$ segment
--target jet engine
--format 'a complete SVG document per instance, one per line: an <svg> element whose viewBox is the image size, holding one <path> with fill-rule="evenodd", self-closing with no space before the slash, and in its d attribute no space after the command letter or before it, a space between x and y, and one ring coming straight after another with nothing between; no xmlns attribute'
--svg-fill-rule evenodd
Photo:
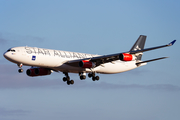
<svg viewBox="0 0 180 120"><path fill-rule="evenodd" d="M40 76L49 75L51 74L51 70L46 68L29 68L31 69L27 69L26 73L27 75L32 77L36 76Z"/></svg>
<svg viewBox="0 0 180 120"><path fill-rule="evenodd" d="M132 55L127 53L123 53L119 55L119 59L122 61L131 61L135 60L135 56Z"/></svg>
<svg viewBox="0 0 180 120"><path fill-rule="evenodd" d="M83 60L79 62L79 66L83 68L91 68L95 67L95 64L92 62L88 60Z"/></svg>

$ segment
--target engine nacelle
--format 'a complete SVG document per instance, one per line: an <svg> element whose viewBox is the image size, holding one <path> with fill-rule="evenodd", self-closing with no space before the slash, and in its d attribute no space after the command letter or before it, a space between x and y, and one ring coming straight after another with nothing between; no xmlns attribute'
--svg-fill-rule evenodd
<svg viewBox="0 0 180 120"><path fill-rule="evenodd" d="M83 60L79 62L79 66L83 68L91 68L95 67L95 64L92 62L88 60Z"/></svg>
<svg viewBox="0 0 180 120"><path fill-rule="evenodd" d="M126 53L123 53L119 55L119 59L122 61L131 61L135 60L136 57L130 54Z"/></svg>
<svg viewBox="0 0 180 120"><path fill-rule="evenodd" d="M32 77L36 76L40 76L49 75L51 74L51 70L50 70L46 68L31 68L27 70L26 73L27 75Z"/></svg>

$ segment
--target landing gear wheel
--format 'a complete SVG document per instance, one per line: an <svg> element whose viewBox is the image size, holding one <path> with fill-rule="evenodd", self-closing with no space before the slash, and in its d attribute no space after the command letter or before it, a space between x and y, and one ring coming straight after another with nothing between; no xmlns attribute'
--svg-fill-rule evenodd
<svg viewBox="0 0 180 120"><path fill-rule="evenodd" d="M88 77L91 78L92 76L91 72L90 74L89 72Z"/></svg>
<svg viewBox="0 0 180 120"><path fill-rule="evenodd" d="M67 85L70 85L72 83L69 81L67 81Z"/></svg>
<svg viewBox="0 0 180 120"><path fill-rule="evenodd" d="M71 81L67 81L67 85L74 84L74 80L69 80Z"/></svg>
<svg viewBox="0 0 180 120"><path fill-rule="evenodd" d="M18 72L21 73L23 72L23 69L19 69Z"/></svg>
<svg viewBox="0 0 180 120"><path fill-rule="evenodd" d="M96 76L96 80L98 81L99 80L99 76Z"/></svg>
<svg viewBox="0 0 180 120"><path fill-rule="evenodd" d="M63 77L63 81L66 82L67 80L67 78L65 77Z"/></svg>
<svg viewBox="0 0 180 120"><path fill-rule="evenodd" d="M96 76L92 77L92 80L94 81L98 80L97 81L99 80L99 76Z"/></svg>
<svg viewBox="0 0 180 120"><path fill-rule="evenodd" d="M95 81L96 79L96 77L92 77L92 80Z"/></svg>
<svg viewBox="0 0 180 120"><path fill-rule="evenodd" d="M74 84L74 80L72 80L69 82L73 85Z"/></svg>
<svg viewBox="0 0 180 120"><path fill-rule="evenodd" d="M80 77L81 80L86 79L86 76L82 75Z"/></svg>

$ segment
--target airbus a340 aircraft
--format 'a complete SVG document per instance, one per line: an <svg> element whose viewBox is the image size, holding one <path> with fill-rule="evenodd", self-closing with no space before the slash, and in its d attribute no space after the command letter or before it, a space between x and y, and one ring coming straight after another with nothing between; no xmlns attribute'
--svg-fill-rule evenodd
<svg viewBox="0 0 180 120"><path fill-rule="evenodd" d="M80 77L81 80L86 79L86 73L88 73L88 77L92 78L93 81L98 80L99 80L99 76L96 76L96 73L106 74L110 74L123 72L128 71L147 64L147 62L150 62L166 58L168 57L162 57L160 58L143 61L141 61L141 58L144 52L160 48L171 46L177 41L175 40L170 43L169 44L156 47L148 48L144 49L145 42L146 40L146 36L142 35L140 35L136 42L130 50L130 51L120 53L105 55L97 55L81 53L64 51L58 50L54 50L41 48L31 47L23 46L25 47L14 47L9 49L4 53L4 57L8 60L16 64L20 67L19 72L19 73L23 72L22 66L24 65L29 66L33 66L26 71L27 75L32 77L39 76L49 75L54 71L59 72L59 71L63 72L65 76L63 79L64 82L67 82L68 85L73 84L74 84L74 80L70 80L68 73L78 73Z"/></svg>

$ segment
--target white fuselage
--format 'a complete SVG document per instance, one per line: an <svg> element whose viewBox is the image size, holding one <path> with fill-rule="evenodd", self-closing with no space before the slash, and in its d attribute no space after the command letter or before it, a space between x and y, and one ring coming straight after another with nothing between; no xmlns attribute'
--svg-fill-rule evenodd
<svg viewBox="0 0 180 120"><path fill-rule="evenodd" d="M110 74L124 72L139 67L136 65L136 61L132 61L124 62L126 61L117 60L112 62L106 63L94 68L89 69L89 68L74 67L63 63L73 60L77 60L80 59L96 57L100 55L95 55L82 53L72 52L56 50L39 48L33 47L29 47L25 46L27 47L17 47L11 48L11 51L8 51L4 53L4 57L10 61L15 63L18 64L22 64L28 66L32 66L48 68L59 71L66 72L78 73L81 72L91 72L92 70L98 73Z"/></svg>

